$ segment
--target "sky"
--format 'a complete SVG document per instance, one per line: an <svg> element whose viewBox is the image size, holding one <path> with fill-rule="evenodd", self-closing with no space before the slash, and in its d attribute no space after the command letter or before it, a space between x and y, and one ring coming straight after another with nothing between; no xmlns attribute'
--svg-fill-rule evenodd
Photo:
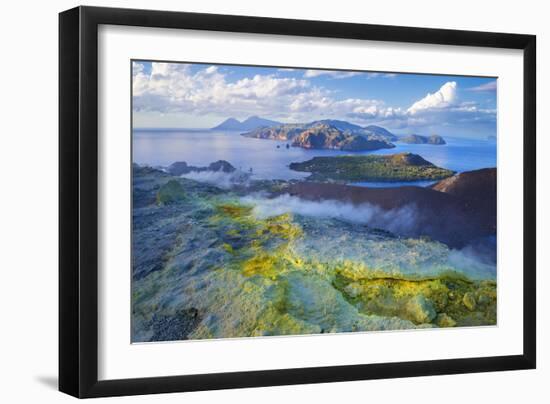
<svg viewBox="0 0 550 404"><path fill-rule="evenodd" d="M484 138L496 135L497 83L496 78L377 72L360 72L295 68L262 67L140 61L132 61L133 128L210 128L231 117L241 120L254 116L290 123L309 122L320 119L340 119L363 126L376 124L398 134L435 134L451 136Z"/></svg>

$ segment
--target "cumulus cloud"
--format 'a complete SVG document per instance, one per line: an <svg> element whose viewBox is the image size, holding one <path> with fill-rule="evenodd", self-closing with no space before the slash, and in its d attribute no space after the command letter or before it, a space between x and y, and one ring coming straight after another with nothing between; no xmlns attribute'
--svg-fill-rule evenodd
<svg viewBox="0 0 550 404"><path fill-rule="evenodd" d="M194 72L189 64L155 63L151 64L151 71L147 74L141 64L135 63L133 81L134 109L138 111L175 112L183 112L201 114L215 113L229 116L238 115L266 115L276 117L278 113L283 119L310 120L312 116L319 117L323 116L344 117L359 119L371 119L395 115L395 109L385 107L380 100L352 98L339 100L328 90L311 84L307 79L293 78L258 74L252 77L247 77L231 82L219 70L217 66L209 66ZM349 77L360 73L311 70L312 74L335 74Z"/></svg>
<svg viewBox="0 0 550 404"><path fill-rule="evenodd" d="M325 92L320 89L316 88L309 92L305 92L296 94L293 100L289 105L290 110L294 113L299 112L311 112L323 110L329 110L333 106L334 102L327 92Z"/></svg>
<svg viewBox="0 0 550 404"><path fill-rule="evenodd" d="M453 81L445 83L436 93L428 93L425 97L418 101L408 108L407 112L413 115L421 111L436 109L446 108L454 104L456 97L457 83Z"/></svg>
<svg viewBox="0 0 550 404"><path fill-rule="evenodd" d="M204 114L212 112L234 114L235 112L248 114L255 113L267 113L271 115L273 111L284 109L284 105L290 105L298 94L308 94L312 97L319 95L319 91L310 87L310 83L306 80L293 78L281 78L274 75L256 75L252 77L246 77L230 83L224 74L220 73L217 66L210 66L195 72L191 71L191 66L187 64L159 63L153 62L151 68L151 72L146 74L142 66L136 65L134 69L133 84L134 108L138 111L181 112Z"/></svg>
<svg viewBox="0 0 550 404"><path fill-rule="evenodd" d="M458 88L456 81L450 81L441 86L436 92L430 93L413 103L407 109L390 107L380 103L353 108L348 116L366 121L375 119L379 124L388 126L395 129L431 127L438 125L487 124L493 124L496 120L496 109L481 108L476 101L460 101L457 94Z"/></svg>
<svg viewBox="0 0 550 404"><path fill-rule="evenodd" d="M302 77L290 77L279 74L278 71L291 69L273 69L273 74L261 74L235 79L219 66L205 66L201 68L196 65L180 63L151 63L150 67L143 63L133 62L133 104L135 112L182 113L196 115L208 115L242 117L254 115L265 116L287 122L303 122L325 118L346 119L359 124L377 124L393 129L419 128L440 125L472 123L494 123L497 111L481 108L476 102L460 102L457 93L457 83L450 80L433 93L429 93L407 107L391 106L380 100L366 97L338 98L339 93L314 84L311 78L325 76L339 79L363 74L367 77L394 77L394 73L365 73L325 70L306 70Z"/></svg>
<svg viewBox="0 0 550 404"><path fill-rule="evenodd" d="M376 103L361 103L364 105L359 105L353 108L347 115L352 118L356 118L368 121L376 119L379 120L402 120L406 118L406 112L400 108L387 107L382 103L378 102Z"/></svg>
<svg viewBox="0 0 550 404"><path fill-rule="evenodd" d="M137 62L133 62L132 68L133 76L135 77L137 74L142 73L143 73L144 69L144 65L141 63Z"/></svg>

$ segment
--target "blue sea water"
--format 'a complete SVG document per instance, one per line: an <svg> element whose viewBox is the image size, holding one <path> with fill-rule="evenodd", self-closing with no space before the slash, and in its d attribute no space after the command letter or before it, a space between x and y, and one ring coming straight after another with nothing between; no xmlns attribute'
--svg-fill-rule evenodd
<svg viewBox="0 0 550 404"><path fill-rule="evenodd" d="M310 150L294 147L286 148L287 142L241 137L240 132L226 131L175 129L157 129L147 130L133 130L133 162L153 166L167 166L177 161L184 161L191 165L204 166L216 160L225 160L241 170L252 172L255 179L298 179L306 177L310 174L293 171L288 168L290 163L305 161L317 156L384 154L407 152L418 154L435 165L460 172L496 166L496 142L484 140L444 137L448 144L439 146L422 144L420 145L395 142L396 148L365 152L348 152L332 150ZM360 186L383 187L408 185L427 186L433 183L428 181L419 181L415 183L355 183Z"/></svg>

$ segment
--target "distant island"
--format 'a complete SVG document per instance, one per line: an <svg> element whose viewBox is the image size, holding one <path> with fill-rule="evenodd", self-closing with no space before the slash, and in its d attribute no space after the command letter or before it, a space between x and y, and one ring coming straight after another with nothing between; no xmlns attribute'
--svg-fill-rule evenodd
<svg viewBox="0 0 550 404"><path fill-rule="evenodd" d="M396 147L392 142L397 141L410 144L446 145L446 141L439 135L426 136L415 134L400 137L386 129L376 125L370 125L363 127L343 120L327 119L314 121L306 123L283 123L256 116L252 116L241 122L235 118L229 118L211 129L219 130L243 131L242 136L252 138L265 139L289 142L294 147L299 147L309 149L326 149L350 151L370 151Z"/></svg>
<svg viewBox="0 0 550 404"><path fill-rule="evenodd" d="M214 130L226 130L245 131L249 131L261 127L265 127L279 125L282 123L275 121L258 117L259 116L252 116L241 122L234 118L228 118L223 122L216 126L211 129Z"/></svg>
<svg viewBox="0 0 550 404"><path fill-rule="evenodd" d="M422 144L441 145L445 145L446 141L442 137L438 135L425 136L414 134L409 135L399 139L401 142L411 144Z"/></svg>
<svg viewBox="0 0 550 404"><path fill-rule="evenodd" d="M454 175L453 171L438 167L416 154L408 153L401 153L390 155L343 156L325 157L315 157L307 161L298 163L291 163L289 167L293 170L312 173L307 180L314 181L351 182L378 181L382 182L428 180L440 180Z"/></svg>
<svg viewBox="0 0 550 404"><path fill-rule="evenodd" d="M305 130L292 139L292 146L310 149L334 149L348 151L359 151L376 150L386 148L391 148L395 147L393 144L377 137L371 137L347 131L343 131L327 123L319 123Z"/></svg>
<svg viewBox="0 0 550 404"><path fill-rule="evenodd" d="M327 149L351 151L363 151L376 150L396 147L390 140L398 137L383 128L375 126L370 126L370 129L344 121L336 120L320 120L307 123L289 124L281 124L268 127L261 127L242 134L242 136L253 138L285 141L289 141L295 147L300 147L308 149Z"/></svg>

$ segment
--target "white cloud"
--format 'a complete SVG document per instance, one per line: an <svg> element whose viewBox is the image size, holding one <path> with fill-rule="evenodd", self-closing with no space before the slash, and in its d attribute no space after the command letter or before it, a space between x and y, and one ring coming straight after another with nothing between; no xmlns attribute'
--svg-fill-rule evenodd
<svg viewBox="0 0 550 404"><path fill-rule="evenodd" d="M325 118L344 119L360 124L378 124L393 129L419 128L447 124L460 124L469 122L486 124L496 121L496 110L480 108L476 102L468 101L459 102L457 95L457 82L449 81L434 93L429 93L406 108L387 105L381 100L365 98L337 98L338 93L313 84L307 78L283 77L276 74L258 74L233 81L216 66L205 66L198 70L188 64L162 63L152 63L149 73L143 64L135 62L133 66L133 99L134 111L141 113L184 114L188 116L245 117L256 115L288 122L304 122ZM355 75L361 73L318 70L309 70L303 74L311 76L351 73Z"/></svg>
<svg viewBox="0 0 550 404"><path fill-rule="evenodd" d="M385 78L394 78L398 75L394 73L387 73L373 72L369 72L371 73L366 73L368 79L372 78L376 78L380 77Z"/></svg>
<svg viewBox="0 0 550 404"><path fill-rule="evenodd" d="M319 91L312 88L307 80L292 78L280 78L273 75L256 75L250 78L243 78L234 82L227 81L226 76L220 72L216 66L210 66L195 72L191 71L191 66L187 64L159 63L154 62L150 74L145 74L143 67L135 67L133 84L134 108L138 111L181 112L204 114L215 112L222 114L242 113L243 114L260 113L272 115L274 111L286 110L298 95L310 93L312 97L319 95Z"/></svg>
<svg viewBox="0 0 550 404"><path fill-rule="evenodd" d="M304 76L306 78L312 78L321 76L325 75L336 79L340 79L352 77L362 74L363 73L357 72L340 71L322 70L314 70L310 69L305 71Z"/></svg>
<svg viewBox="0 0 550 404"><path fill-rule="evenodd" d="M472 87L468 89L469 91L480 92L495 92L497 89L497 81L495 80L490 82L474 87Z"/></svg>
<svg viewBox="0 0 550 404"><path fill-rule="evenodd" d="M375 78L393 78L397 76L396 74L392 73L370 72L359 72L341 71L323 70L319 70L309 69L304 72L304 78L312 78L322 76L328 76L337 79L341 79L353 77L361 75L365 75L366 79Z"/></svg>
<svg viewBox="0 0 550 404"><path fill-rule="evenodd" d="M408 108L407 112L413 115L419 112L432 109L438 109L450 107L456 101L456 95L457 83L453 81L445 83L436 93L428 93L425 97L418 101Z"/></svg>
<svg viewBox="0 0 550 404"><path fill-rule="evenodd" d="M371 119L400 119L405 117L405 112L400 108L387 107L382 103L379 102L375 103L356 106L349 115L350 116L366 120Z"/></svg>
<svg viewBox="0 0 550 404"><path fill-rule="evenodd" d="M458 126L466 124L494 124L496 121L496 109L481 108L477 102L473 101L467 101L459 102L457 94L457 83L453 81L445 83L437 92L428 95L412 104L407 110L407 127L422 127L439 125L448 126Z"/></svg>
<svg viewBox="0 0 550 404"><path fill-rule="evenodd" d="M293 100L289 105L290 110L295 114L298 112L303 113L308 112L321 111L325 111L330 109L333 104L333 100L328 96L328 93L318 88L311 90L313 91L296 94Z"/></svg>
<svg viewBox="0 0 550 404"><path fill-rule="evenodd" d="M429 93L421 99L413 103L409 108L405 109L388 106L381 102L362 100L356 100L356 105L352 107L347 106L348 112L347 116L364 122L375 122L381 125L396 129L415 128L424 128L442 125L456 125L477 123L482 125L496 122L496 109L480 108L477 102L473 101L459 102L457 94L457 83L453 81L445 83L436 93Z"/></svg>
<svg viewBox="0 0 550 404"><path fill-rule="evenodd" d="M132 64L132 68L133 76L135 76L138 74L143 72L144 70L144 66L142 63L134 62Z"/></svg>
<svg viewBox="0 0 550 404"><path fill-rule="evenodd" d="M335 99L330 91L313 85L306 79L282 77L274 75L257 75L232 82L213 65L197 71L192 71L191 66L186 64L152 63L151 72L147 75L142 67L135 67L133 84L134 106L135 111L182 112L200 114L208 114L212 113L229 116L248 116L254 114L295 121L305 121L327 117L353 117L360 119L384 116L387 112L381 101L368 99L349 98L342 100ZM324 75L328 71L321 71ZM336 72L341 74L350 72Z"/></svg>
<svg viewBox="0 0 550 404"><path fill-rule="evenodd" d="M274 97L283 96L291 94L295 94L309 86L309 83L303 80L297 80L293 78L279 78L269 75L255 75L252 79L246 78L240 80L234 83L228 83L226 87L227 91L226 96L235 96L250 99L250 98L257 99L268 97Z"/></svg>
<svg viewBox="0 0 550 404"><path fill-rule="evenodd" d="M316 89L311 92L298 94L290 107L293 113L301 112L307 117L306 113L314 114L336 118L345 118L354 120L367 121L375 119L386 119L393 118L404 113L400 108L387 107L382 101L373 99L350 98L339 100L332 98L330 93L325 92L320 89Z"/></svg>

